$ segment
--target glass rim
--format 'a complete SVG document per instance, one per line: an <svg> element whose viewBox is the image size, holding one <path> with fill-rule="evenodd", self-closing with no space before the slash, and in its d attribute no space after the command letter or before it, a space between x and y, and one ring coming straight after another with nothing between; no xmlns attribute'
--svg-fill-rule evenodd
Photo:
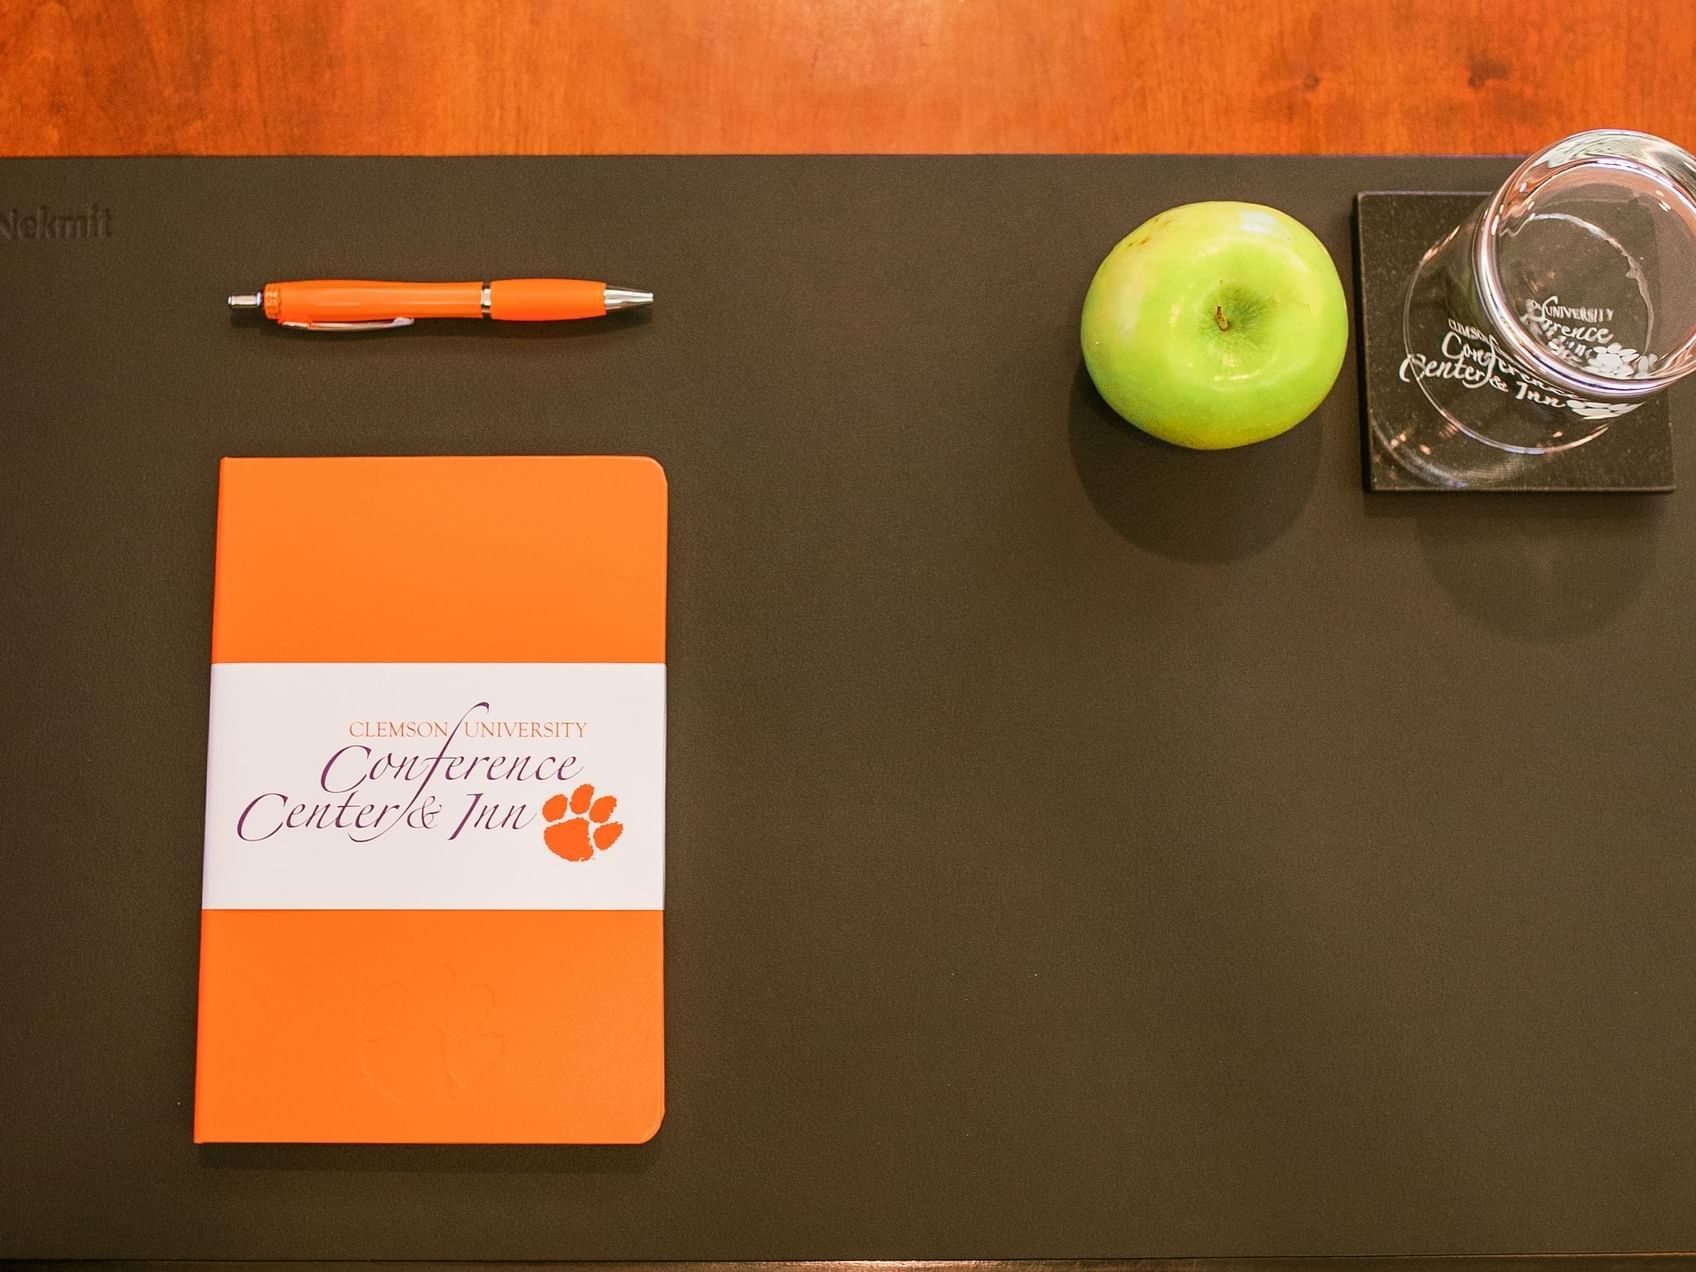
<svg viewBox="0 0 1696 1272"><path fill-rule="evenodd" d="M1531 191L1557 176L1584 166L1627 168L1683 189L1692 203L1696 203L1696 159L1673 143L1652 134L1622 129L1598 129L1574 134L1537 151L1524 160L1483 205L1476 222L1471 248L1477 292L1484 311L1514 357L1566 392L1613 402L1637 402L1660 392L1696 370L1696 360L1674 372L1624 380L1594 374L1550 356L1533 337L1509 304L1497 264L1493 230L1510 193L1526 185L1527 178L1563 150L1571 155L1536 175ZM1603 141L1630 146L1629 154L1592 147ZM1696 350L1695 333L1678 350L1686 356ZM1667 164L1661 156L1668 151L1678 158L1676 166Z"/></svg>

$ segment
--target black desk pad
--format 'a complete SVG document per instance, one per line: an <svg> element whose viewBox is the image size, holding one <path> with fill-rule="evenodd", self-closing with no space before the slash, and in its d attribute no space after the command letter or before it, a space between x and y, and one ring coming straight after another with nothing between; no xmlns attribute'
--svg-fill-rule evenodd
<svg viewBox="0 0 1696 1272"><path fill-rule="evenodd" d="M1080 373L1076 314L1095 265L1119 236L1162 206L1221 196L1279 204L1321 234L1350 286L1350 215L1359 189L1488 189L1511 165L1497 160L995 159L25 160L0 164L0 210L104 208L107 237L0 241L5 567L0 976L0 1254L208 1258L690 1258L1081 1256L1696 1248L1696 728L1696 516L1683 496L1389 498L1362 493L1358 384L1348 371L1315 419L1271 444L1207 456L1165 448L1114 422ZM667 1122L640 1148L204 1147L189 1143L216 459L224 454L651 453L671 482ZM582 273L658 292L645 320L555 331L444 323L384 337L308 337L230 321L223 294L290 275L471 276ZM370 570L417 545L365 544Z"/></svg>

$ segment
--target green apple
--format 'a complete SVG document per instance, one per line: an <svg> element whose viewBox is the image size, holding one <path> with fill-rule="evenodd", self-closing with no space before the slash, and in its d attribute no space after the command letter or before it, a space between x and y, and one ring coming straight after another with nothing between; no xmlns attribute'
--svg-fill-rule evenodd
<svg viewBox="0 0 1696 1272"><path fill-rule="evenodd" d="M1308 417L1329 392L1341 368L1348 335L1347 303L1335 265L1325 247L1301 222L1269 206L1237 202L1203 202L1172 208L1141 224L1112 249L1094 276L1082 309L1081 338L1085 364L1100 394L1119 415L1148 433L1183 447L1225 449L1273 438Z"/></svg>

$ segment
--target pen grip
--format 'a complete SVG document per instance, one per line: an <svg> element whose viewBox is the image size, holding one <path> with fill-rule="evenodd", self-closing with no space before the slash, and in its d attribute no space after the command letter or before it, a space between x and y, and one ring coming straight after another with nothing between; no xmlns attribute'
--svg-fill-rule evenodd
<svg viewBox="0 0 1696 1272"><path fill-rule="evenodd" d="M598 282L567 279L505 279L491 283L491 317L511 321L545 321L597 317L605 314L605 284Z"/></svg>

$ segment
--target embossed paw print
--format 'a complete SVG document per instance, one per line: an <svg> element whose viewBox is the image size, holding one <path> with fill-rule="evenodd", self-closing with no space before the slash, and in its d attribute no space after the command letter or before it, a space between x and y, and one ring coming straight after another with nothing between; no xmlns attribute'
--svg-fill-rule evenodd
<svg viewBox="0 0 1696 1272"><path fill-rule="evenodd" d="M622 823L609 821L618 803L614 797L603 795L597 799L593 785L585 783L574 790L568 800L565 794L556 794L542 806L543 817L549 823L544 830L544 840L548 848L559 857L576 862L588 860L599 850L610 848L622 834Z"/></svg>
<svg viewBox="0 0 1696 1272"><path fill-rule="evenodd" d="M483 1079L499 1060L504 1049L504 1037L487 1028L494 998L488 985L460 985L452 967L440 965L429 969L410 985L397 981L381 985L366 995L360 1010L365 1036L359 1053L366 1080L389 1097L411 1105L449 1102Z"/></svg>

